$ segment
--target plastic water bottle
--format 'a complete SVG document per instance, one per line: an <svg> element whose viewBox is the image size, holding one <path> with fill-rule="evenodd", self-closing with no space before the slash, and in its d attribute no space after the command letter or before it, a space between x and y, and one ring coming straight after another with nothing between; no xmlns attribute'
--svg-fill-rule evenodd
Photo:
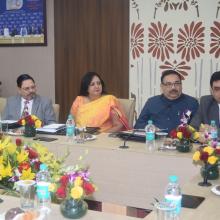
<svg viewBox="0 0 220 220"><path fill-rule="evenodd" d="M75 124L73 116L70 114L69 113L68 118L66 122L66 131L67 141L73 141L75 134Z"/></svg>
<svg viewBox="0 0 220 220"><path fill-rule="evenodd" d="M148 123L145 128L146 140L146 144L149 149L149 150L153 150L155 147L155 130L156 130L154 125L153 124L152 120L149 120Z"/></svg>
<svg viewBox="0 0 220 220"><path fill-rule="evenodd" d="M178 182L178 177L174 175L170 176L169 177L169 182L166 188L165 193L165 201L172 204L173 205L175 205L175 209L174 212L175 216L179 216L181 209L181 202L182 198L181 189Z"/></svg>
<svg viewBox="0 0 220 220"><path fill-rule="evenodd" d="M41 164L40 166L40 170L36 175L36 179L37 187L36 191L37 203L37 207L46 214L49 214L51 210L51 198L49 190L49 187L51 179L50 174L49 172L46 164Z"/></svg>
<svg viewBox="0 0 220 220"><path fill-rule="evenodd" d="M218 130L216 125L215 120L211 120L210 127L210 131L209 131L211 138L212 141L217 141L218 137Z"/></svg>

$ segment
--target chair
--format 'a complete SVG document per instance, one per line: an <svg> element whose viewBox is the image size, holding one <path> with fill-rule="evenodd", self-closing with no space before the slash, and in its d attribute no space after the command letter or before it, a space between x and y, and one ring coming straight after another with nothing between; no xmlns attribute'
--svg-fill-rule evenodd
<svg viewBox="0 0 220 220"><path fill-rule="evenodd" d="M135 113L135 100L133 99L118 99L121 105L128 120L129 125L132 129L133 127L133 125Z"/></svg>
<svg viewBox="0 0 220 220"><path fill-rule="evenodd" d="M60 105L58 104L53 104L53 107L55 114L56 121L59 122L59 117Z"/></svg>
<svg viewBox="0 0 220 220"><path fill-rule="evenodd" d="M1 116L5 107L6 103L6 98L0 97L0 116Z"/></svg>

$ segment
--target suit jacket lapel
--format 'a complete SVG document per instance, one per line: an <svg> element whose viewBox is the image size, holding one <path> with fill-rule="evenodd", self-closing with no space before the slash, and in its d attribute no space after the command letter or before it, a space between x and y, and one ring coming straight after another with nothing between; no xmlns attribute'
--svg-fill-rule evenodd
<svg viewBox="0 0 220 220"><path fill-rule="evenodd" d="M215 102L214 102L212 110L210 113L211 113L211 119L212 117L214 121L215 119L216 123L216 124L219 128L219 107L217 103Z"/></svg>
<svg viewBox="0 0 220 220"><path fill-rule="evenodd" d="M35 115L36 115L38 107L39 107L40 102L37 95L34 97L34 98L32 106L32 110L31 113Z"/></svg>
<svg viewBox="0 0 220 220"><path fill-rule="evenodd" d="M21 96L17 95L15 106L14 105L16 117L14 117L20 119L21 115L21 110L22 112L21 107Z"/></svg>

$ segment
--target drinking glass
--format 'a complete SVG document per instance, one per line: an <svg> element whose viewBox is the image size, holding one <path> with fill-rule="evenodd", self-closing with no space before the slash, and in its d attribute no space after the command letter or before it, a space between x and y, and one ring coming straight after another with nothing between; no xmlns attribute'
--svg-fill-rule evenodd
<svg viewBox="0 0 220 220"><path fill-rule="evenodd" d="M168 133L164 132L156 132L157 139L158 149L159 150L165 150L165 146L164 143L166 140L166 136L167 138Z"/></svg>
<svg viewBox="0 0 220 220"><path fill-rule="evenodd" d="M32 209L34 208L35 190L35 181L33 180L21 180L17 182L17 186L20 193L20 205L22 209Z"/></svg>
<svg viewBox="0 0 220 220"><path fill-rule="evenodd" d="M174 204L168 202L162 201L163 202L159 202L155 204L157 216L157 220L178 220L178 217L176 213L175 212L176 208Z"/></svg>
<svg viewBox="0 0 220 220"><path fill-rule="evenodd" d="M81 144L85 142L85 134L86 128L84 127L76 127L75 130L75 134L76 136L75 137L76 143L80 143Z"/></svg>

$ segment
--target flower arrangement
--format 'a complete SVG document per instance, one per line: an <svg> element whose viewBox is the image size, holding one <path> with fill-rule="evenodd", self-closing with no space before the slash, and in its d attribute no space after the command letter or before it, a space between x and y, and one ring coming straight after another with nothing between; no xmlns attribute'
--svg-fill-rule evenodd
<svg viewBox="0 0 220 220"><path fill-rule="evenodd" d="M35 179L35 176L39 169L41 163L45 163L47 165L52 177L56 176L59 172L63 165L66 155L63 158L59 159L56 158L53 153L50 153L47 148L37 142L26 144L20 139L16 139L15 144L10 137L3 136L3 137L0 141L0 186L6 190L14 189L15 183L19 180L31 180Z"/></svg>
<svg viewBox="0 0 220 220"><path fill-rule="evenodd" d="M194 153L193 158L193 162L195 163L202 164L200 165L208 164L214 166L212 165L217 165L220 157L220 148L218 147L215 148L210 146L205 146L204 148L200 148Z"/></svg>
<svg viewBox="0 0 220 220"><path fill-rule="evenodd" d="M56 178L54 178L54 180L50 187L50 193L51 191L54 199L55 200L59 200L57 201L68 199L81 200L87 197L92 195L96 190L96 187L93 182L90 176L90 172L88 171L88 167L84 167L78 164L74 166L69 166L61 170L62 175L61 175ZM82 157L80 157L79 160L82 160Z"/></svg>
<svg viewBox="0 0 220 220"><path fill-rule="evenodd" d="M181 125L177 127L178 128L172 130L169 135L170 135L170 137L174 139L178 139L181 143L189 143L190 141L194 141L199 139L199 132L198 132L191 126L187 124L183 125L181 123Z"/></svg>
<svg viewBox="0 0 220 220"><path fill-rule="evenodd" d="M37 116L33 115L28 115L24 117L19 120L18 123L19 124L23 126L31 126L36 128L40 128L42 126L42 122Z"/></svg>

